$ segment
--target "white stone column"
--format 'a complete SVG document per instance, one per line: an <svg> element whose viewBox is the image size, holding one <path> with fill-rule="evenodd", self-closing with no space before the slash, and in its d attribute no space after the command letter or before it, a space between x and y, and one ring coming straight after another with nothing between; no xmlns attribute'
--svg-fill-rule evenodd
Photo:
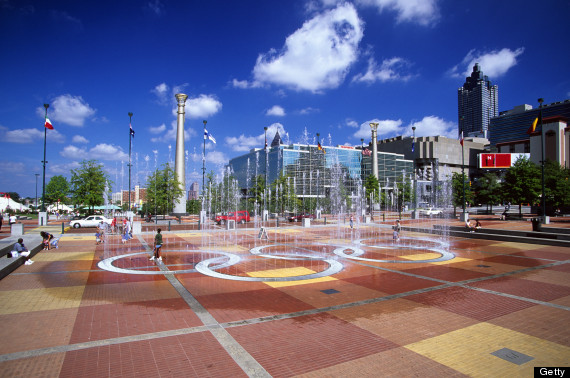
<svg viewBox="0 0 570 378"><path fill-rule="evenodd" d="M378 166L377 145L377 129L379 124L377 123L370 123L371 130L372 134L372 173L379 181L378 170Z"/></svg>
<svg viewBox="0 0 570 378"><path fill-rule="evenodd" d="M177 132L176 143L175 166L175 172L181 188L183 192L179 198L179 202L174 204L174 214L186 214L186 200L185 175L185 162L184 139L184 134L185 102L188 96L180 93L175 95L178 104L177 117Z"/></svg>

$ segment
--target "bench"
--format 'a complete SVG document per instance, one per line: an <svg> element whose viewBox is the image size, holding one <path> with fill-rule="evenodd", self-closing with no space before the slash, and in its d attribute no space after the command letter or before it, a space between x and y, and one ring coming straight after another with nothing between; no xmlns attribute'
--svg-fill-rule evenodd
<svg viewBox="0 0 570 378"><path fill-rule="evenodd" d="M24 264L25 260L24 256L12 257L6 257L12 251L17 238L11 237L0 240L0 253L2 253L0 260L0 280L8 275L19 267ZM32 236L24 236L24 243L30 252L29 258L30 259L43 249L42 237L34 235Z"/></svg>
<svg viewBox="0 0 570 378"><path fill-rule="evenodd" d="M438 225L433 225L433 229L405 228L411 231L432 233L433 234L480 239L494 240L534 244L548 245L564 247L570 247L570 239L566 239L566 235L552 234L546 236L557 235L557 237L548 238L544 236L549 233L538 232L518 231L494 229L479 229L474 232L468 231L465 227Z"/></svg>

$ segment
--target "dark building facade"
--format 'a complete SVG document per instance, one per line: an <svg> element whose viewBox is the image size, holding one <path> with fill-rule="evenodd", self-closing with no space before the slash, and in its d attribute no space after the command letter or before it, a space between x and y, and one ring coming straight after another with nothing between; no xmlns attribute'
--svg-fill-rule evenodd
<svg viewBox="0 0 570 378"><path fill-rule="evenodd" d="M486 136L491 118L498 116L498 86L491 83L487 76L483 74L478 63L476 63L470 76L466 78L466 82L458 90L458 136L462 133L466 137L471 133L482 133Z"/></svg>

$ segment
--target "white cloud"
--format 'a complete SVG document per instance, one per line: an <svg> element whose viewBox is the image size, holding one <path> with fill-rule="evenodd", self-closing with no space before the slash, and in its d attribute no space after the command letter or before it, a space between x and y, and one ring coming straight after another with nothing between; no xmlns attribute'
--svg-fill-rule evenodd
<svg viewBox="0 0 570 378"><path fill-rule="evenodd" d="M398 135L402 122L401 120L382 120L375 119L364 122L360 125L359 129L353 136L356 138L362 138L366 140L371 140L371 132L370 123L374 122L379 124L377 129L378 139L382 139L388 137Z"/></svg>
<svg viewBox="0 0 570 378"><path fill-rule="evenodd" d="M149 127L149 132L152 134L159 134L165 131L166 129L166 127L164 123L162 125L155 127Z"/></svg>
<svg viewBox="0 0 570 378"><path fill-rule="evenodd" d="M222 109L222 104L215 96L211 95L206 95L202 94L197 97L190 98L186 101L185 112L189 118L205 118L217 113ZM175 107L174 114L176 114L177 110Z"/></svg>
<svg viewBox="0 0 570 378"><path fill-rule="evenodd" d="M256 136L246 136L242 134L238 137L225 137L225 143L229 146L232 151L241 152L247 152L254 148L263 148L265 144L265 130L260 135ZM274 138L278 130L282 140L287 144L287 134L282 124L278 123L274 123L268 127L267 134L267 142L269 146Z"/></svg>
<svg viewBox="0 0 570 378"><path fill-rule="evenodd" d="M356 0L356 4L362 6L372 6L377 8L380 14L381 13L386 10L396 12L397 16L397 22L413 22L425 26L433 25L440 17L437 4L439 0Z"/></svg>
<svg viewBox="0 0 570 378"><path fill-rule="evenodd" d="M25 164L21 162L5 161L0 161L0 174L8 174L10 175L27 171Z"/></svg>
<svg viewBox="0 0 570 378"><path fill-rule="evenodd" d="M166 129L166 127L164 124L158 127L163 131L167 130L163 135L156 137L151 138L151 142L155 143L158 142L163 142L165 143L176 140L177 130L177 120L172 120L170 129ZM196 132L191 128L186 128L184 135L184 140L189 141L191 136L197 136ZM161 127L164 126L164 128Z"/></svg>
<svg viewBox="0 0 570 378"><path fill-rule="evenodd" d="M306 115L310 114L319 113L320 111L321 110L317 108L307 107L306 108L299 110L298 113L302 115Z"/></svg>
<svg viewBox="0 0 570 378"><path fill-rule="evenodd" d="M477 52L476 50L472 49L464 58L461 63L453 67L448 73L453 77L463 78L471 75L474 64L479 63L481 69L485 75L494 78L500 77L517 64L517 59L524 51L524 46L513 51L508 48L504 48L500 50L496 50L486 53Z"/></svg>
<svg viewBox="0 0 570 378"><path fill-rule="evenodd" d="M95 159L117 161L128 161L128 154L123 151L121 147L116 146L104 143L102 143L97 145L89 150L89 155L91 159Z"/></svg>
<svg viewBox="0 0 570 378"><path fill-rule="evenodd" d="M81 96L74 96L68 94L59 96L52 100L48 109L48 118L52 121L60 122L72 126L77 126L82 127L86 119L94 115L96 111L89 106L83 99ZM36 111L39 116L44 117L45 115L45 107L38 107ZM57 128L56 123L53 128Z"/></svg>
<svg viewBox="0 0 570 378"><path fill-rule="evenodd" d="M444 136L450 138L457 138L457 124L453 122L449 121L445 121L444 119L434 116L425 116L422 120L417 122L413 122L402 131L401 135L412 135L412 126L416 127L415 133L416 137L421 136Z"/></svg>
<svg viewBox="0 0 570 378"><path fill-rule="evenodd" d="M87 151L85 148L81 148L71 145L69 145L65 147L60 151L60 155L65 158L74 159L84 159L87 155Z"/></svg>
<svg viewBox="0 0 570 378"><path fill-rule="evenodd" d="M457 127L456 123L445 120L436 116L426 116L421 120L416 122L412 122L408 125L404 125L402 120L381 120L375 119L362 123L359 129L353 136L357 138L362 138L366 141L371 141L371 129L369 123L374 122L379 123L377 130L378 134L378 139L385 139L401 135L408 136L412 136L412 126L416 127L415 133L416 137L425 136L442 136L450 138L457 138Z"/></svg>
<svg viewBox="0 0 570 378"><path fill-rule="evenodd" d="M77 144L84 143L88 143L88 141L85 137L78 135L74 135L72 139L72 143L79 143Z"/></svg>
<svg viewBox="0 0 570 378"><path fill-rule="evenodd" d="M359 18L354 6L349 3L343 3L334 9L326 11L305 22L302 27L286 38L284 47L279 52L273 49L266 53L258 56L253 72L255 82L283 85L300 91L304 90L316 92L329 88L336 88L343 82L348 70L358 57L358 45L363 36L363 23Z"/></svg>
<svg viewBox="0 0 570 378"><path fill-rule="evenodd" d="M218 164L226 164L229 162L229 158L223 153L218 151L211 151L206 154L206 161L207 163Z"/></svg>
<svg viewBox="0 0 570 378"><path fill-rule="evenodd" d="M346 119L346 126L350 127L355 128L359 127L358 123L354 120L350 119Z"/></svg>
<svg viewBox="0 0 570 378"><path fill-rule="evenodd" d="M274 105L273 107L267 110L266 115L269 116L285 116L285 109L278 105Z"/></svg>
<svg viewBox="0 0 570 378"><path fill-rule="evenodd" d="M161 16L163 14L165 5L159 0L151 0L146 3L146 7L157 16Z"/></svg>
<svg viewBox="0 0 570 378"><path fill-rule="evenodd" d="M163 105L168 103L168 94L169 88L167 84L165 83L161 83L151 90L151 92L155 94L157 97L158 102Z"/></svg>
<svg viewBox="0 0 570 378"><path fill-rule="evenodd" d="M62 164L48 164L48 168L50 173L52 173L56 175L69 175L71 170L80 168L81 164L77 161L73 161L73 162Z"/></svg>
<svg viewBox="0 0 570 378"><path fill-rule="evenodd" d="M43 141L44 137L44 130L31 128L29 129L23 129L9 130L4 132L3 138L3 142L13 143L20 144L28 144ZM47 130L47 140L50 142L59 143L63 143L65 139L63 135L56 130Z"/></svg>
<svg viewBox="0 0 570 378"><path fill-rule="evenodd" d="M249 82L246 80L241 80L233 79L231 83L233 87L242 89L257 88L261 87L263 85L259 82Z"/></svg>
<svg viewBox="0 0 570 378"><path fill-rule="evenodd" d="M90 159L113 161L128 161L128 154L123 151L121 147L104 143L97 145L89 150L71 145L69 145L60 151L60 155L65 158L77 160Z"/></svg>
<svg viewBox="0 0 570 378"><path fill-rule="evenodd" d="M377 81L383 82L392 81L407 81L413 76L405 71L411 64L403 58L396 57L389 59L383 61L381 66L379 68L375 59L371 57L368 62L368 67L366 73L356 75L352 81L365 82L371 84Z"/></svg>

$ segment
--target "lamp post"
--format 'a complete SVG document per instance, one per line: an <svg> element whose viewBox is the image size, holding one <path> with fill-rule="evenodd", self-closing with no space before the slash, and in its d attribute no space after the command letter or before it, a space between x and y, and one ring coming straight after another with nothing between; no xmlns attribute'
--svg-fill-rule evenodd
<svg viewBox="0 0 570 378"><path fill-rule="evenodd" d="M542 110L543 98L538 99L539 105L539 116L541 132L541 169L542 191L542 210L543 214L542 220L543 224L547 223L546 220L546 212L545 189L545 148L544 131L542 119Z"/></svg>
<svg viewBox="0 0 570 378"><path fill-rule="evenodd" d="M265 212L267 209L267 197L268 177L268 150L267 137L267 133L268 127L264 127L265 139L265 147L264 145L265 153L265 175L264 196L264 205L263 220L265 220Z"/></svg>
<svg viewBox="0 0 570 378"><path fill-rule="evenodd" d="M465 179L464 152L463 127L464 117L462 116L460 117L461 129L462 129L461 134L461 139L460 144L461 142L462 156L462 210L461 221L465 221L467 220L466 213L466 208L465 187Z"/></svg>
<svg viewBox="0 0 570 378"><path fill-rule="evenodd" d="M37 212L38 204L38 192L37 188L38 184L38 177L41 175L37 173L35 174L36 180L36 188L35 205L36 210Z"/></svg>
<svg viewBox="0 0 570 378"><path fill-rule="evenodd" d="M316 208L316 212L318 212L319 190L319 169L317 168L317 191ZM319 145L322 150L322 146L320 144L320 133L316 133L318 145L317 143L317 145L318 147ZM318 168L320 159L317 159L317 166ZM320 220L320 217L319 218Z"/></svg>
<svg viewBox="0 0 570 378"><path fill-rule="evenodd" d="M129 165L128 163L129 170L129 174L128 195L128 211L131 211L131 165L132 167L131 158L131 145L132 131L131 133L132 128L130 128L129 133ZM128 113L129 119L129 125L131 125L131 120L133 115L132 111Z"/></svg>
<svg viewBox="0 0 570 378"><path fill-rule="evenodd" d="M415 143L415 133L416 127L412 125L413 137L412 143L413 173L413 196L414 206L413 219L417 219L417 183L416 172Z"/></svg>
<svg viewBox="0 0 570 378"><path fill-rule="evenodd" d="M372 173L376 178L378 181L380 187L378 170L378 166L377 145L377 130L379 123L375 122L373 122L369 124L371 128L372 144ZM373 213L373 205L371 202L371 216Z"/></svg>
<svg viewBox="0 0 570 378"><path fill-rule="evenodd" d="M202 167L203 175L203 181L202 190L203 200L205 197L205 153L206 133L206 128L207 120L203 120L204 129L204 133L203 152L203 158L202 156L203 164L203 169Z"/></svg>
<svg viewBox="0 0 570 378"><path fill-rule="evenodd" d="M47 129L48 128L44 127L44 157L42 162L43 164L43 176L42 197L42 204L41 211L45 213L45 177L47 160L46 159L46 145L47 133ZM44 104L45 112L45 118L47 121L47 114L49 106L49 104Z"/></svg>

